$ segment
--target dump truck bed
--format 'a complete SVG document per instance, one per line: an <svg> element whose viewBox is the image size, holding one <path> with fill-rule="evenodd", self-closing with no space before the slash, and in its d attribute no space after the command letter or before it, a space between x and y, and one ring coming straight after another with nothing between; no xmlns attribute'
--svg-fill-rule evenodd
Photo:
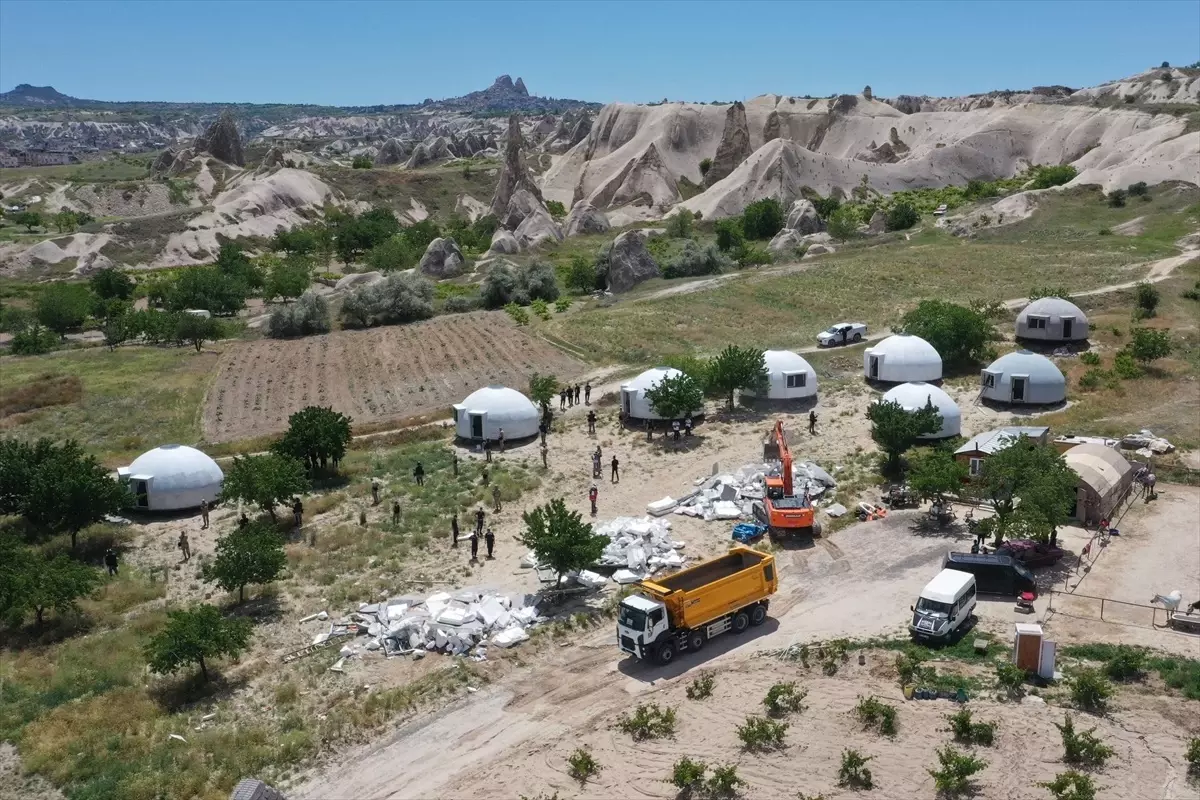
<svg viewBox="0 0 1200 800"><path fill-rule="evenodd" d="M695 628L721 616L767 598L775 592L777 584L773 556L745 547L735 547L727 554L702 563L659 580L642 582L640 587L646 594L663 602L667 607L674 625L683 628Z"/></svg>

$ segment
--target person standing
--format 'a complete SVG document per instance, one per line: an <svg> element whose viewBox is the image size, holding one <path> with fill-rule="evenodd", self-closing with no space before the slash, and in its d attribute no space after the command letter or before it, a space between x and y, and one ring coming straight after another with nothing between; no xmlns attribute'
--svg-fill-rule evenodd
<svg viewBox="0 0 1200 800"><path fill-rule="evenodd" d="M301 501L297 496L293 501L292 509L295 527L301 527L303 519L303 506Z"/></svg>
<svg viewBox="0 0 1200 800"><path fill-rule="evenodd" d="M594 410L589 410L587 418L588 426L588 433L594 435L596 432L596 415Z"/></svg>
<svg viewBox="0 0 1200 800"><path fill-rule="evenodd" d="M611 461L611 483L619 483L620 478L619 475L619 459L614 455Z"/></svg>
<svg viewBox="0 0 1200 800"><path fill-rule="evenodd" d="M685 418L684 425L684 433L686 438L690 438L692 434L693 430L693 421L690 415Z"/></svg>
<svg viewBox="0 0 1200 800"><path fill-rule="evenodd" d="M484 524L486 515L481 505L475 514L475 533L481 536L484 529Z"/></svg>
<svg viewBox="0 0 1200 800"><path fill-rule="evenodd" d="M118 576L118 559L115 552L111 547L105 551L104 562L107 568L108 574L111 576Z"/></svg>
<svg viewBox="0 0 1200 800"><path fill-rule="evenodd" d="M486 559L490 560L494 559L494 554L495 536L491 527L488 527L485 536L485 541L487 554Z"/></svg>
<svg viewBox="0 0 1200 800"><path fill-rule="evenodd" d="M599 453L593 453L592 458L592 467L593 479L601 478L602 466L601 458Z"/></svg>
<svg viewBox="0 0 1200 800"><path fill-rule="evenodd" d="M423 486L424 482L425 471L422 462L418 461L415 466L413 474L417 486Z"/></svg>
<svg viewBox="0 0 1200 800"><path fill-rule="evenodd" d="M585 383L584 390L584 396L586 404L590 405L591 383L590 385L590 380Z"/></svg>
<svg viewBox="0 0 1200 800"><path fill-rule="evenodd" d="M559 396L560 402L560 411L564 411L566 407L566 388L560 390Z"/></svg>
<svg viewBox="0 0 1200 800"><path fill-rule="evenodd" d="M489 475L488 470L486 465L481 468L481 481L483 486L489 486Z"/></svg>
<svg viewBox="0 0 1200 800"><path fill-rule="evenodd" d="M483 442L483 448L486 462L491 462L492 458L491 441L485 438Z"/></svg>
<svg viewBox="0 0 1200 800"><path fill-rule="evenodd" d="M401 509L400 501L398 499L394 499L392 505L392 521L393 525L398 525L400 521Z"/></svg>
<svg viewBox="0 0 1200 800"><path fill-rule="evenodd" d="M459 477L459 459L456 452L455 452L452 457L453 474L455 478Z"/></svg>
<svg viewBox="0 0 1200 800"><path fill-rule="evenodd" d="M502 512L501 493L499 485L492 485L492 494L494 506L494 513Z"/></svg>
<svg viewBox="0 0 1200 800"><path fill-rule="evenodd" d="M502 455L505 451L505 437L504 433L503 428L499 428L498 433L498 438L499 450Z"/></svg>
<svg viewBox="0 0 1200 800"><path fill-rule="evenodd" d="M381 483L379 479L373 477L371 480L371 492L373 501L373 505L379 505L381 501L380 493L381 487Z"/></svg>
<svg viewBox="0 0 1200 800"><path fill-rule="evenodd" d="M597 486L594 482L589 490L588 495L591 507L591 515L596 516L598 512L597 504L598 498L598 490Z"/></svg>
<svg viewBox="0 0 1200 800"><path fill-rule="evenodd" d="M574 401L576 405L580 404L581 386L577 383L574 388Z"/></svg>
<svg viewBox="0 0 1200 800"><path fill-rule="evenodd" d="M543 466L544 468L548 469L548 447L543 437L540 449Z"/></svg>
<svg viewBox="0 0 1200 800"><path fill-rule="evenodd" d="M460 532L458 514L457 510L453 513L451 525L452 541L452 547L457 549L460 536Z"/></svg>
<svg viewBox="0 0 1200 800"><path fill-rule="evenodd" d="M186 531L181 531L177 545L181 551L183 561L186 562L190 560L190 543Z"/></svg>
<svg viewBox="0 0 1200 800"><path fill-rule="evenodd" d="M546 448L546 442L548 429L548 425L544 417L539 426L539 433L542 447Z"/></svg>
<svg viewBox="0 0 1200 800"><path fill-rule="evenodd" d="M471 544L471 563L477 562L478 543L483 533L477 531L476 533L472 534L470 538Z"/></svg>
<svg viewBox="0 0 1200 800"><path fill-rule="evenodd" d="M810 410L808 421L808 430L811 435L816 435L817 416L815 410Z"/></svg>
<svg viewBox="0 0 1200 800"><path fill-rule="evenodd" d="M200 508L202 519L202 529L209 529L209 508L207 500L201 500Z"/></svg>

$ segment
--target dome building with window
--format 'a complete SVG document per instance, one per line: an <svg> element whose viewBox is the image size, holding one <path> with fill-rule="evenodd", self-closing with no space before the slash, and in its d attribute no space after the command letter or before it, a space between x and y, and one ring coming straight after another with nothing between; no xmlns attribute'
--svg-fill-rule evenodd
<svg viewBox="0 0 1200 800"><path fill-rule="evenodd" d="M1052 361L1044 356L1025 350L1004 354L981 371L981 398L1007 404L1051 404L1063 402L1066 398L1066 378Z"/></svg>
<svg viewBox="0 0 1200 800"><path fill-rule="evenodd" d="M881 402L896 402L907 411L916 412L931 403L942 418L942 427L935 433L920 437L924 440L940 439L960 435L961 431L961 411L953 399L942 389L932 384L920 382L910 382L894 387L883 395Z"/></svg>
<svg viewBox="0 0 1200 800"><path fill-rule="evenodd" d="M766 350L764 354L764 363L768 372L769 385L764 397L770 400L799 399L817 397L817 380L815 370L805 359L795 352L784 350ZM743 392L748 396L759 396L753 392Z"/></svg>
<svg viewBox="0 0 1200 800"><path fill-rule="evenodd" d="M931 344L918 336L907 334L896 334L886 338L864 351L864 375L868 380L892 383L941 381L943 365L941 357Z"/></svg>
<svg viewBox="0 0 1200 800"><path fill-rule="evenodd" d="M502 428L506 441L513 441L538 435L540 412L534 403L519 391L500 385L489 385L470 394L461 403L451 406L458 438L472 441L497 440Z"/></svg>
<svg viewBox="0 0 1200 800"><path fill-rule="evenodd" d="M214 460L199 450L188 446L172 444L159 447L142 454L129 465L118 469L118 478L128 485L133 496L133 508L151 511L171 511L198 508L202 501L211 505L216 502L222 488L223 472Z"/></svg>
<svg viewBox="0 0 1200 800"><path fill-rule="evenodd" d="M1089 325L1086 315L1080 308L1068 300L1058 297L1043 297L1028 304L1017 316L1015 334L1018 339L1055 342L1064 341L1081 341L1088 339Z"/></svg>

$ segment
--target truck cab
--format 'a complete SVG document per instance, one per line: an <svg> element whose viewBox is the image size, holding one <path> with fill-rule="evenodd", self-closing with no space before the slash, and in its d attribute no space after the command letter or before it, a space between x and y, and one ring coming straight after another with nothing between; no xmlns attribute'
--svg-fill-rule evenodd
<svg viewBox="0 0 1200 800"><path fill-rule="evenodd" d="M914 615L908 625L913 639L944 642L950 640L973 617L977 603L977 583L974 575L952 569L944 569L923 588L917 602L912 609Z"/></svg>
<svg viewBox="0 0 1200 800"><path fill-rule="evenodd" d="M620 649L641 659L646 660L653 658L653 652L661 635L666 633L669 626L668 612L665 604L634 593L622 601L619 607L618 620L618 637Z"/></svg>

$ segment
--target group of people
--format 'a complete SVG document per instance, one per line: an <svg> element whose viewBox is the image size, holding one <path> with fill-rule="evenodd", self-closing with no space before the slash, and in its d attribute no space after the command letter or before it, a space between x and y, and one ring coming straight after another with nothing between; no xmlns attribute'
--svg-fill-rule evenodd
<svg viewBox="0 0 1200 800"><path fill-rule="evenodd" d="M481 505L474 514L475 523L473 532L467 536L471 547L471 562L478 562L478 550L480 538L484 540L486 548L486 558L490 560L494 559L495 534L491 526L485 526L486 513ZM457 549L461 535L458 511L452 515L451 526L452 548Z"/></svg>
<svg viewBox="0 0 1200 800"><path fill-rule="evenodd" d="M560 406L560 410L564 410L569 407L580 404L581 400L581 389L583 396L583 402L590 405L591 386L590 381L582 386L576 383L573 387L568 386L560 390L559 394Z"/></svg>

